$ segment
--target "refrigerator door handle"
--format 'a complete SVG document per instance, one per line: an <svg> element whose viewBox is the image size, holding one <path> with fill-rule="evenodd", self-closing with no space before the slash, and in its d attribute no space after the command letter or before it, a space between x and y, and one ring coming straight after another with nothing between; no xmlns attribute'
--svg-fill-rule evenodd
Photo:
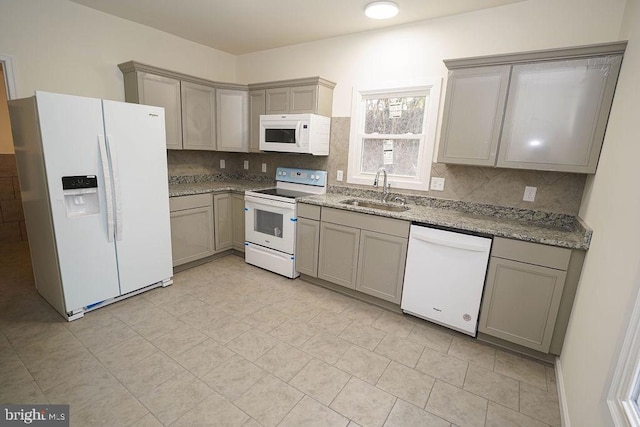
<svg viewBox="0 0 640 427"><path fill-rule="evenodd" d="M100 154L105 186L106 207L107 217L107 233L108 241L111 242L114 240L114 218L112 194L112 185L111 174L109 168L109 162L107 154L106 144L104 135L98 135L98 138Z"/></svg>
<svg viewBox="0 0 640 427"><path fill-rule="evenodd" d="M123 219L121 201L121 192L117 157L114 148L115 143L113 139L110 135L106 135L106 144L109 152L109 156L111 163L111 165L115 198L115 238L118 242L122 240L123 224Z"/></svg>

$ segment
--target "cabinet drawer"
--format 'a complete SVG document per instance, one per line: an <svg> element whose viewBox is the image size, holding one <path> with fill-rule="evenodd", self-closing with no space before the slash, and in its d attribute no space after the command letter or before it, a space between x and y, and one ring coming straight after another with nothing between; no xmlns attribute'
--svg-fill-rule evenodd
<svg viewBox="0 0 640 427"><path fill-rule="evenodd" d="M297 203L297 216L299 217L311 219L316 220L320 220L320 214L321 210L320 206L309 205L302 203Z"/></svg>
<svg viewBox="0 0 640 427"><path fill-rule="evenodd" d="M566 270L568 266L571 253L571 249L556 247L534 243L514 240L501 238L494 238L491 256L523 262L561 270Z"/></svg>
<svg viewBox="0 0 640 427"><path fill-rule="evenodd" d="M391 218L382 217L337 209L333 208L326 208L322 207L322 221L353 227L361 229L383 233L400 237L408 238L410 225L410 222Z"/></svg>
<svg viewBox="0 0 640 427"><path fill-rule="evenodd" d="M199 194L197 195L189 195L185 196L173 197L169 199L171 212L199 207L203 207L212 206L212 194Z"/></svg>

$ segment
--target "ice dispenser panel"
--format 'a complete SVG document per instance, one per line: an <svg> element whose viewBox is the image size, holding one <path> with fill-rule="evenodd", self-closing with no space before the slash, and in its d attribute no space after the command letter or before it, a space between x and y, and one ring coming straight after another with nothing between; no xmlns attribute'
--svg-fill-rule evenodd
<svg viewBox="0 0 640 427"><path fill-rule="evenodd" d="M94 174L87 176L68 176L62 177L63 194L65 200L66 212L68 217L77 217L98 214L100 210L98 194L98 188L97 178Z"/></svg>

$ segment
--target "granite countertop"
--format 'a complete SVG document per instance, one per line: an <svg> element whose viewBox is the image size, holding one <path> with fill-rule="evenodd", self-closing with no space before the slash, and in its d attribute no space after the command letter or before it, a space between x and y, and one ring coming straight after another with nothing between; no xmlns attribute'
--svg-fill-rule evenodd
<svg viewBox="0 0 640 427"><path fill-rule="evenodd" d="M191 182L181 183L169 183L169 196L172 197L209 193L221 193L228 192L243 193L247 190L254 190L274 187L276 185L273 182L242 179L230 179L230 180Z"/></svg>
<svg viewBox="0 0 640 427"><path fill-rule="evenodd" d="M423 204L407 204L408 210L400 212L392 212L343 204L342 200L358 198L365 200L365 198L332 192L327 194L310 196L299 198L298 202L314 205L336 208L352 211L423 223L429 225L441 226L491 235L573 249L588 250L592 232L578 217L561 216L560 221L555 217L555 223L549 221L517 219L504 217L503 209L497 208L496 215L491 215L488 205L474 205L468 204L461 210L463 203L455 202L451 203L457 208L436 206L427 206ZM519 214L527 218L537 216L533 210L528 217L526 211L520 210Z"/></svg>
<svg viewBox="0 0 640 427"><path fill-rule="evenodd" d="M585 250L589 248L592 232L579 218L573 216L514 208L510 208L426 197L406 196L408 211L392 212L340 203L346 199L379 200L379 192L340 186L331 186L326 194L297 198L298 202L387 217L485 234L573 249ZM253 176L220 174L216 175L188 176L171 177L169 183L169 193L170 197L210 193L214 194L228 192L243 193L247 190L255 190L275 187L275 181Z"/></svg>

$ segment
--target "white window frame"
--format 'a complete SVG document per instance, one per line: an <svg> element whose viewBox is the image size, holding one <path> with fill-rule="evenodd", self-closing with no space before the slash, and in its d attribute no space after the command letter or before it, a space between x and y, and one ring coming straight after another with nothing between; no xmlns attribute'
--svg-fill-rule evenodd
<svg viewBox="0 0 640 427"><path fill-rule="evenodd" d="M424 132L420 142L416 178L389 174L389 182L393 188L428 191L434 150L442 78L430 78L424 80L408 82L400 82L381 84L367 84L354 87L353 92L348 164L347 183L366 185L372 185L376 173L361 173L362 145L362 139L365 115L363 97L374 95L386 97L413 95L426 96L425 109L425 115L423 123Z"/></svg>
<svg viewBox="0 0 640 427"><path fill-rule="evenodd" d="M611 415L616 426L640 427L640 409L638 405L640 390L640 294L637 295L634 307L620 355L613 378L607 401Z"/></svg>

